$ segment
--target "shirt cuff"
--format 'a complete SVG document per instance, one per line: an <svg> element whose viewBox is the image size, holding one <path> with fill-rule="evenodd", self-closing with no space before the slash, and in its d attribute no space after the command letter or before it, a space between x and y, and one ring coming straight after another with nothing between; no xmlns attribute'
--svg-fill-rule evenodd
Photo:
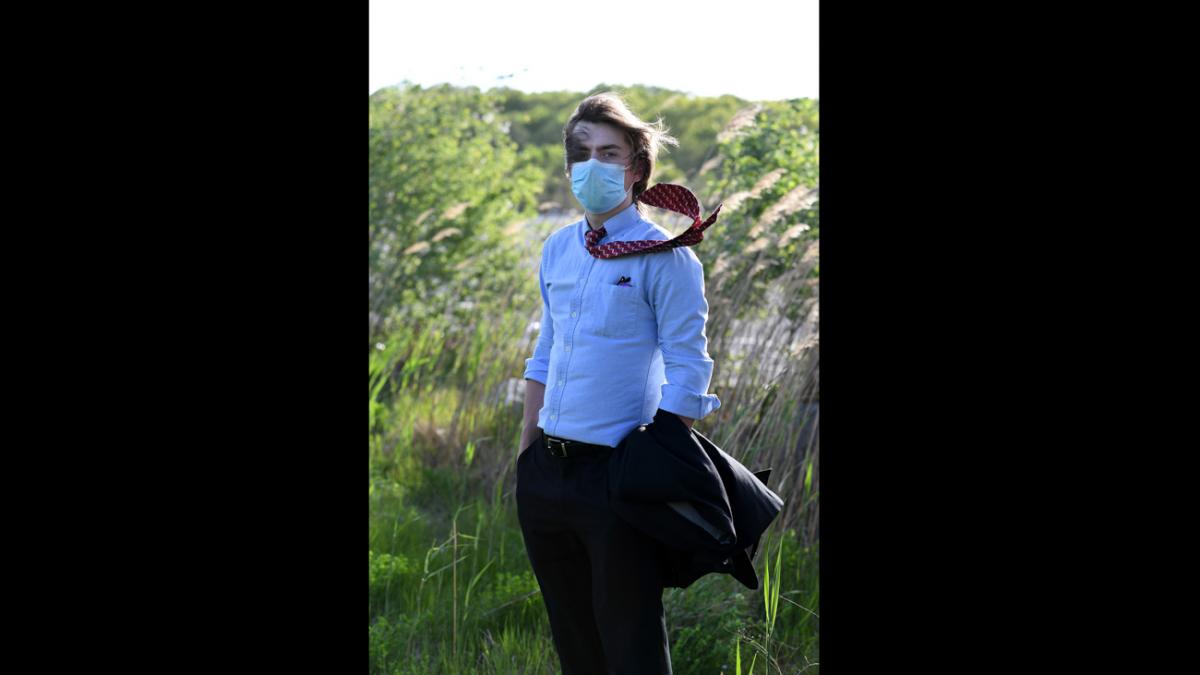
<svg viewBox="0 0 1200 675"><path fill-rule="evenodd" d="M677 385L667 383L662 386L662 397L658 407L669 412L698 420L706 416L720 407L721 403L717 396L706 394L695 394Z"/></svg>
<svg viewBox="0 0 1200 675"><path fill-rule="evenodd" d="M548 367L539 363L535 363L534 359L531 358L526 360L526 366L523 377L525 379L530 379L536 381L545 385L548 378Z"/></svg>

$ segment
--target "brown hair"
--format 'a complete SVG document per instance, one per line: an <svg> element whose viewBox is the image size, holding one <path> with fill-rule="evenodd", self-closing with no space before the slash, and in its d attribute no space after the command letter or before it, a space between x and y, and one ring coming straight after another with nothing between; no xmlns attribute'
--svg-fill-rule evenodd
<svg viewBox="0 0 1200 675"><path fill-rule="evenodd" d="M586 97L578 106L563 129L565 170L569 176L575 125L581 121L610 124L622 132L631 148L631 168L643 176L632 187L632 197L640 212L641 206L637 199L647 187L653 172L659 150L668 145L678 145L678 141L668 134L661 118L652 123L645 122L635 115L617 93L605 92Z"/></svg>

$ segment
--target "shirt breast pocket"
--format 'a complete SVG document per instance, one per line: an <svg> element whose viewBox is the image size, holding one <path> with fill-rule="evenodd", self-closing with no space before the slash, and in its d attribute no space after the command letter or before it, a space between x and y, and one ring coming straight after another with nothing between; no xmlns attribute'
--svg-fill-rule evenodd
<svg viewBox="0 0 1200 675"><path fill-rule="evenodd" d="M641 288L611 284L604 284L600 290L599 298L600 303L593 327L596 334L606 337L618 338L635 336L641 323L643 311L646 307L641 295Z"/></svg>

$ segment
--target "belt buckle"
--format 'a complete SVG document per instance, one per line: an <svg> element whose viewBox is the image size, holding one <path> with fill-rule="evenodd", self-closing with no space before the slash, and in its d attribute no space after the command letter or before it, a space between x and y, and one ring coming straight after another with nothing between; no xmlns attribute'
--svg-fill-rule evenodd
<svg viewBox="0 0 1200 675"><path fill-rule="evenodd" d="M567 442L556 438L547 437L547 445L552 456L566 458L567 454L566 448ZM557 454L555 451L555 444L557 443L561 450L562 454Z"/></svg>

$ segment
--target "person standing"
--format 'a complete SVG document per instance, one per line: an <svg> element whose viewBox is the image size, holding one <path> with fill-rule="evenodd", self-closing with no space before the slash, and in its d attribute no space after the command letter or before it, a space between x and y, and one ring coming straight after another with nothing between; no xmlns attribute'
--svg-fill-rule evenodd
<svg viewBox="0 0 1200 675"><path fill-rule="evenodd" d="M708 312L702 264L686 243L659 247L650 243L672 240L670 232L645 218L639 198L646 191L661 147L676 143L659 122L645 123L617 96L606 92L583 99L564 127L565 169L585 217L552 233L544 243L538 272L543 310L539 337L525 368L526 393L521 448L517 462L517 506L525 546L547 610L554 642L565 675L596 673L672 673L663 602L662 564L654 541L614 515L608 505L607 458L636 428L652 423L659 410L676 415L688 427L719 408L721 400L707 392L713 370L705 332Z"/></svg>

